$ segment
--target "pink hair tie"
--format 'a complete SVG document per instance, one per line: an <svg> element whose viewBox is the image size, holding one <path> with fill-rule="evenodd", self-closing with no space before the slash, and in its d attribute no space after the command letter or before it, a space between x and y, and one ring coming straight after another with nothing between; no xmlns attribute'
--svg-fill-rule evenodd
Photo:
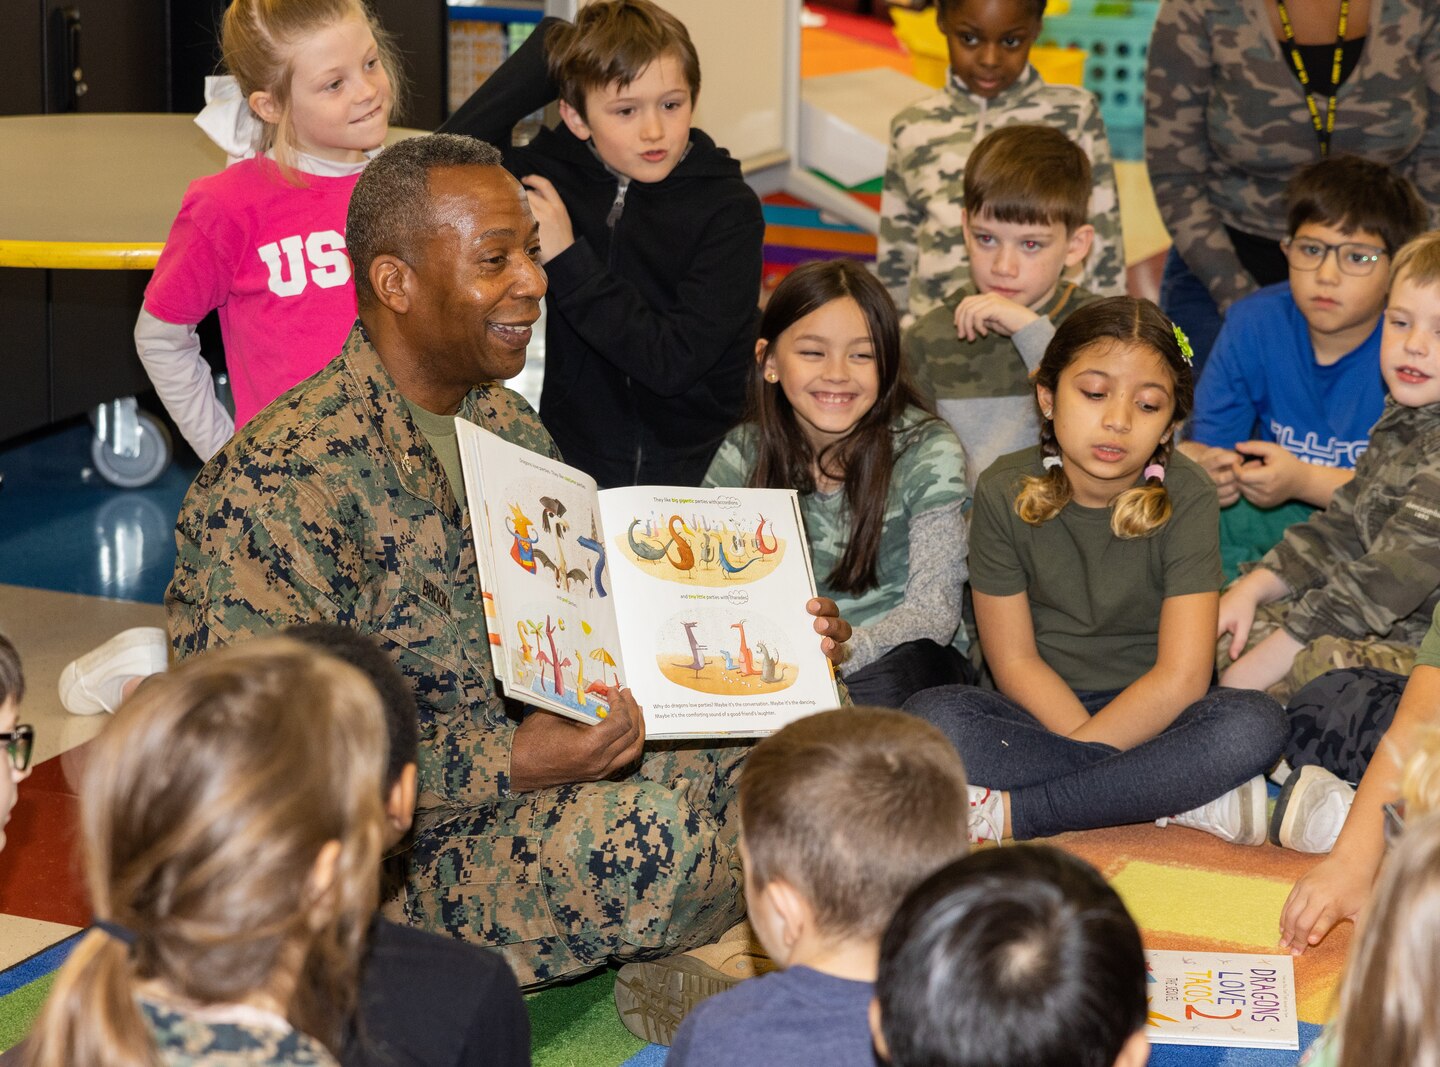
<svg viewBox="0 0 1440 1067"><path fill-rule="evenodd" d="M1165 467L1157 463L1153 463L1144 468L1143 477L1146 481L1152 478L1159 480L1163 484L1165 477Z"/></svg>

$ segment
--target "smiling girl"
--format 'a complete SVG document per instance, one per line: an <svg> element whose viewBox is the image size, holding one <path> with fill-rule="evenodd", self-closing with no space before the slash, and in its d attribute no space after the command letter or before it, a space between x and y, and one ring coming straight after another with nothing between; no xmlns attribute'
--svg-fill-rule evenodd
<svg viewBox="0 0 1440 1067"><path fill-rule="evenodd" d="M897 707L920 688L965 680L970 666L961 654L970 644L961 622L961 601L966 572L966 528L963 513L969 499L961 444L947 425L922 407L902 363L897 312L883 286L862 266L846 259L799 266L775 290L763 314L750 386L750 418L727 436L706 474L704 485L798 489L820 595L833 598L855 629L843 675L855 702Z"/></svg>
<svg viewBox="0 0 1440 1067"><path fill-rule="evenodd" d="M199 120L233 155L250 157L189 186L149 286L135 332L138 353L169 414L202 461L209 458L252 416L281 393L326 365L339 351L356 317L356 300L344 235L349 198L361 171L384 142L397 97L391 82L397 70L388 41L360 0L235 0L225 12L221 40L225 66L233 76ZM201 319L217 308L235 403L234 419L217 399L197 332Z"/></svg>
<svg viewBox="0 0 1440 1067"><path fill-rule="evenodd" d="M1258 844L1266 837L1264 772L1286 736L1282 709L1264 694L1209 687L1212 665L1206 637L1216 622L1220 574L1217 496L1200 467L1172 450L1173 433L1191 409L1193 386L1186 347L1172 325L1150 302L1117 296L1082 307L1059 327L1036 372L1041 444L998 460L978 482L971 531L971 577L980 642L999 692L954 686L922 693L905 706L943 729L964 758L972 787L972 838L1041 837L1065 831L1160 819L1201 829L1231 841Z"/></svg>

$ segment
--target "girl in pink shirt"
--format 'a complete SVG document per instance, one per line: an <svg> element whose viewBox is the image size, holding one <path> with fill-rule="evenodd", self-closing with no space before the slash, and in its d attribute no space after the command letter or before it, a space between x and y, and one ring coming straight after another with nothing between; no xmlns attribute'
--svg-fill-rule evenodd
<svg viewBox="0 0 1440 1067"><path fill-rule="evenodd" d="M201 460L209 458L252 416L286 390L322 368L339 350L357 316L344 232L349 197L360 172L383 143L396 102L389 71L397 70L389 41L360 0L235 0L226 11L222 28L223 61L234 79L209 79L206 112L197 120L238 162L189 186L147 291L135 332L138 353L165 407ZM218 308L236 409L233 421L216 396L196 332L199 321Z"/></svg>

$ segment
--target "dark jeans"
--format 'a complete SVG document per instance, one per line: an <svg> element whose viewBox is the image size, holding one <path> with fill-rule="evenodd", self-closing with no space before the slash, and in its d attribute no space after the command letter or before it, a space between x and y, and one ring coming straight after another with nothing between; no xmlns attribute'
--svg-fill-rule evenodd
<svg viewBox="0 0 1440 1067"><path fill-rule="evenodd" d="M926 689L942 686L971 683L975 680L973 666L952 646L942 647L927 638L900 644L858 672L843 676L853 703L893 708L899 708L912 696Z"/></svg>
<svg viewBox="0 0 1440 1067"><path fill-rule="evenodd" d="M1194 353L1193 376L1197 382L1223 322L1220 311L1203 282L1190 270L1173 246L1166 256L1160 285L1159 300L1160 307L1187 335Z"/></svg>
<svg viewBox="0 0 1440 1067"><path fill-rule="evenodd" d="M1009 792L1012 833L1016 839L1050 836L1061 832L1150 821L1201 806L1273 765L1285 741L1286 727L1282 706L1262 692L1215 687L1185 710L1159 735L1127 751L1096 742L1076 741L1050 731L1014 701L997 692L962 686L954 686L918 694L903 709L937 725L961 753L971 783ZM1116 692L1076 693L1091 715L1115 698Z"/></svg>
<svg viewBox="0 0 1440 1067"><path fill-rule="evenodd" d="M1289 729L1283 754L1293 769L1312 764L1320 765L1348 782L1358 784L1392 721L1406 684L1407 677L1377 668L1348 668L1329 671L1300 688L1286 707Z"/></svg>

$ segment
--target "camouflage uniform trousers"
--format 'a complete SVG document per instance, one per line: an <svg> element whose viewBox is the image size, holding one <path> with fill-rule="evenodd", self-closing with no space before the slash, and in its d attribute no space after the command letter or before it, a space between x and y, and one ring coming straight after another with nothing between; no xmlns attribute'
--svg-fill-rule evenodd
<svg viewBox="0 0 1440 1067"><path fill-rule="evenodd" d="M458 815L430 811L423 818L409 862L406 916L412 924L497 948L506 957L522 986L537 986L603 966L606 962L653 959L714 941L744 915L735 789L748 744L651 743L637 773L622 780L564 786L525 794Z"/></svg>
<svg viewBox="0 0 1440 1067"><path fill-rule="evenodd" d="M1369 666L1328 671L1299 689L1287 707L1288 737L1283 755L1293 769L1316 763L1352 784L1359 783L1393 719L1408 680L1407 675Z"/></svg>
<svg viewBox="0 0 1440 1067"><path fill-rule="evenodd" d="M1283 704L1289 702L1303 686L1329 671L1345 668L1371 667L1408 676L1419 650L1417 646L1376 640L1358 640L1327 635L1309 642L1297 654L1288 672L1266 691ZM1288 598L1259 606L1245 646L1246 652L1280 627L1291 604ZM1216 643L1216 669L1221 673L1232 664L1227 652L1231 636L1225 633Z"/></svg>

